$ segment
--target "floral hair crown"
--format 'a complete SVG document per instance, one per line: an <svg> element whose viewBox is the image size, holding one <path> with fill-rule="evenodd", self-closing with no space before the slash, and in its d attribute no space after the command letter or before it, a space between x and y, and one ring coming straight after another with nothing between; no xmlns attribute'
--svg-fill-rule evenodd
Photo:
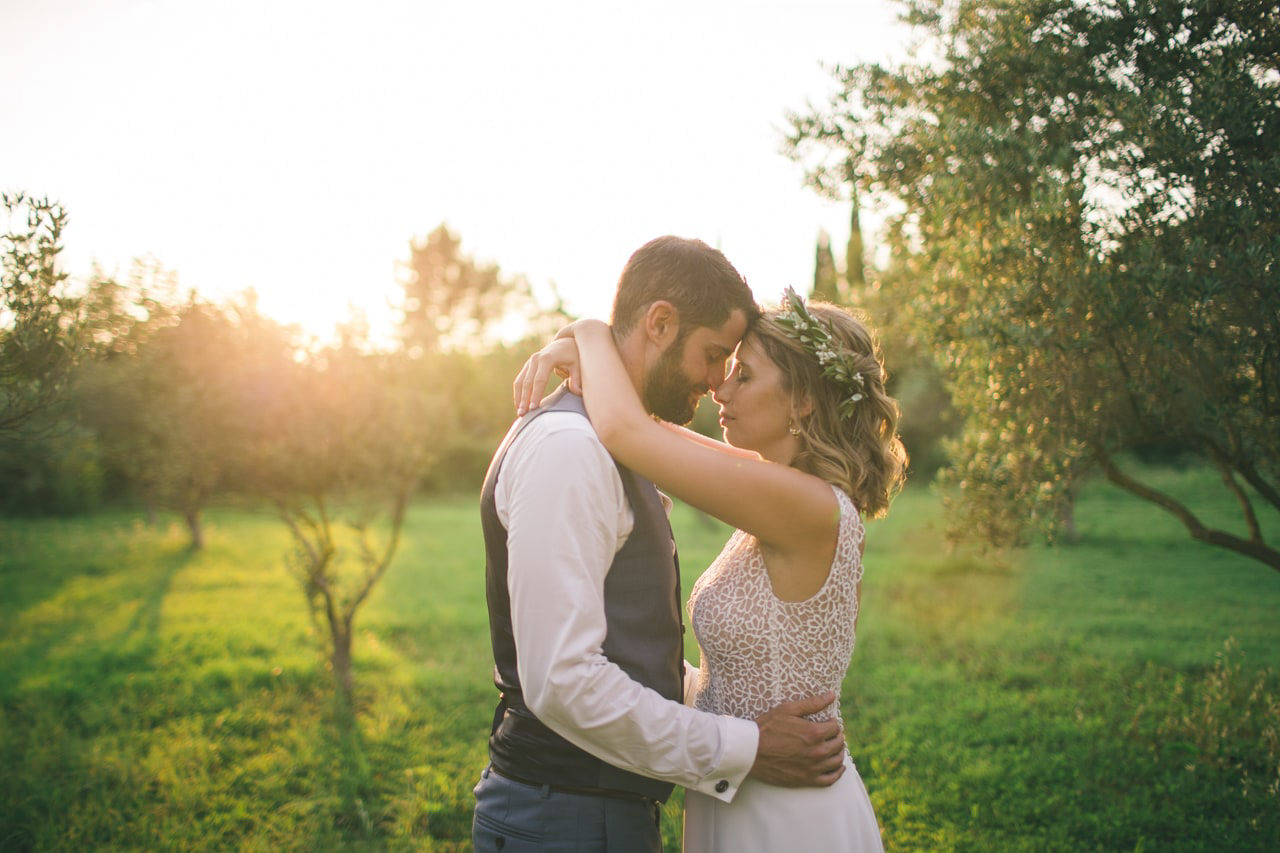
<svg viewBox="0 0 1280 853"><path fill-rule="evenodd" d="M782 311L774 320L782 327L789 337L796 341L822 365L822 375L828 379L841 391L840 413L843 418L851 418L856 404L865 398L865 378L856 368L854 355L834 341L826 326L809 312L802 298L798 296L793 288L789 287L784 290Z"/></svg>

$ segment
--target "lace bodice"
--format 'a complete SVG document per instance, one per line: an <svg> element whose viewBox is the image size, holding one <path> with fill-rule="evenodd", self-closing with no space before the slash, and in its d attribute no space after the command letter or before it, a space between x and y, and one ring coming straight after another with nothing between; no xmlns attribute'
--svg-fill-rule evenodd
<svg viewBox="0 0 1280 853"><path fill-rule="evenodd" d="M688 608L702 656L693 706L701 710L753 719L781 702L806 698L832 690L838 695L855 645L855 621L858 610L857 588L862 575L861 546L866 530L848 494L833 486L840 509L839 531L834 559L826 582L818 592L802 602L784 602L774 594L757 539L741 530L735 532L715 561L692 587ZM838 699L813 719L840 719Z"/></svg>

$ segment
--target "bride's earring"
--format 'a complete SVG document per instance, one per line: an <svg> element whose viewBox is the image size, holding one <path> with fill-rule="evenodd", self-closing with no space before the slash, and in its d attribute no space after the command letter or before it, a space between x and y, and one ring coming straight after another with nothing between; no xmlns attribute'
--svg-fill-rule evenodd
<svg viewBox="0 0 1280 853"><path fill-rule="evenodd" d="M790 435L795 436L799 436L801 431L800 428L796 425L792 419L789 419L788 427L788 431Z"/></svg>

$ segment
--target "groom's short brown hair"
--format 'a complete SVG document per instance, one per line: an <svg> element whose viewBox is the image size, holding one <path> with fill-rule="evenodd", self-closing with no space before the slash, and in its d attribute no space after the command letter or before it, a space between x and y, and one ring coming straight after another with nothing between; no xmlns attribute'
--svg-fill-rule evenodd
<svg viewBox="0 0 1280 853"><path fill-rule="evenodd" d="M679 312L681 338L697 327L719 328L726 322L734 309L741 310L750 324L758 315L759 309L745 280L722 253L700 240L667 235L653 239L633 253L623 270L616 291L611 320L615 335L620 338L629 333L653 302L663 300L670 302Z"/></svg>

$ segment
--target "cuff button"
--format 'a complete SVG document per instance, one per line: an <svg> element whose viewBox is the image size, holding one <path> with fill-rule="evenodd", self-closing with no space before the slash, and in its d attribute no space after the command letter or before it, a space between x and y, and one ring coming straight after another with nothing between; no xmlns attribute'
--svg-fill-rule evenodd
<svg viewBox="0 0 1280 853"><path fill-rule="evenodd" d="M723 793L729 789L729 783L725 780L721 780L716 783L715 788L716 793Z"/></svg>

